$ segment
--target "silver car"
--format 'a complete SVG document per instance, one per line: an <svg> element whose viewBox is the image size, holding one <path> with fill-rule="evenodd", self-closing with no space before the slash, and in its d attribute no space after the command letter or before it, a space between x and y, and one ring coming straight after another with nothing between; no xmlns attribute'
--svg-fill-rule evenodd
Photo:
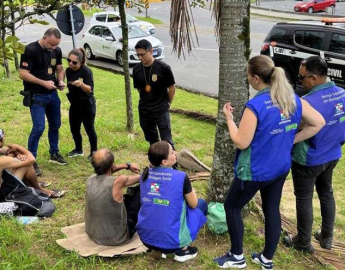
<svg viewBox="0 0 345 270"><path fill-rule="evenodd" d="M110 59L115 59L121 67L123 65L122 46L122 31L120 23L100 23L91 25L84 34L82 40L86 53L86 57L89 59L93 59L97 56ZM160 60L164 59L165 56L163 43L156 38L148 34L137 26L131 25L129 27L128 58L129 64L135 64L140 62L135 50L135 46L139 40L146 39L152 44L153 50L153 55L156 59Z"/></svg>

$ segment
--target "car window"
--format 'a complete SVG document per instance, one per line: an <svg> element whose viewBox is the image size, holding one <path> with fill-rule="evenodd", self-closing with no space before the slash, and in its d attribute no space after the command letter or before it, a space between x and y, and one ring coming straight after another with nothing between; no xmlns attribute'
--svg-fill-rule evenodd
<svg viewBox="0 0 345 270"><path fill-rule="evenodd" d="M131 39L136 38L147 37L148 35L148 34L136 26L132 25L129 29L128 34L128 38ZM112 30L116 36L118 38L122 38L122 31L121 27L113 27Z"/></svg>
<svg viewBox="0 0 345 270"><path fill-rule="evenodd" d="M105 27L103 27L102 37L113 37L113 35L110 30L109 28Z"/></svg>
<svg viewBox="0 0 345 270"><path fill-rule="evenodd" d="M298 44L302 44L303 37L304 33L304 31L296 31L294 37L295 35L295 42Z"/></svg>
<svg viewBox="0 0 345 270"><path fill-rule="evenodd" d="M89 32L91 34L97 36L101 36L101 26L96 26L92 28L91 28Z"/></svg>
<svg viewBox="0 0 345 270"><path fill-rule="evenodd" d="M126 19L127 23L130 22L134 22L139 21L134 17L132 16L127 13L126 14Z"/></svg>
<svg viewBox="0 0 345 270"><path fill-rule="evenodd" d="M270 42L274 41L277 42L286 43L288 39L287 31L286 29L278 28L273 28L269 34L266 40L266 41Z"/></svg>
<svg viewBox="0 0 345 270"><path fill-rule="evenodd" d="M326 32L316 31L296 31L295 36L295 41L296 43L304 46L307 47L315 49L321 49L323 40L324 40Z"/></svg>
<svg viewBox="0 0 345 270"><path fill-rule="evenodd" d="M345 35L335 34L333 34L330 45L329 51L332 52L340 54L344 54L345 52Z"/></svg>
<svg viewBox="0 0 345 270"><path fill-rule="evenodd" d="M106 20L106 15L98 15L97 17L96 15L96 20L101 22L105 22Z"/></svg>
<svg viewBox="0 0 345 270"><path fill-rule="evenodd" d="M107 22L119 22L120 21L120 17L114 14L110 14L109 13Z"/></svg>

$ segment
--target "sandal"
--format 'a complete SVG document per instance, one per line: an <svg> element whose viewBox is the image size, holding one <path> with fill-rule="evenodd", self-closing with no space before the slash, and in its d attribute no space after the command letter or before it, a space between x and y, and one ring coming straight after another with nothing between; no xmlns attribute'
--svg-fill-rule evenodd
<svg viewBox="0 0 345 270"><path fill-rule="evenodd" d="M49 198L59 198L63 197L66 192L67 191L59 190L53 190L53 192L50 196Z"/></svg>
<svg viewBox="0 0 345 270"><path fill-rule="evenodd" d="M40 181L37 183L41 186L39 187L45 188L49 187L51 184L51 182Z"/></svg>

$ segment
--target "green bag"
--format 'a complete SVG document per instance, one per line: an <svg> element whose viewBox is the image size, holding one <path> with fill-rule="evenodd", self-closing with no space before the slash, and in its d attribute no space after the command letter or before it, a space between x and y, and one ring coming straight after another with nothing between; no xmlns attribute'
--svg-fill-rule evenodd
<svg viewBox="0 0 345 270"><path fill-rule="evenodd" d="M208 206L207 223L207 225L210 231L215 234L220 234L224 233L228 231L226 220L226 216L223 204L211 202Z"/></svg>

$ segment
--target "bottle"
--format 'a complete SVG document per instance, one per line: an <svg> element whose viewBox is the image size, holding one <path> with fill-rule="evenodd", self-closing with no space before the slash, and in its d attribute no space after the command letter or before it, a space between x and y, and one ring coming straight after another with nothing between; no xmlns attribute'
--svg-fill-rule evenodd
<svg viewBox="0 0 345 270"><path fill-rule="evenodd" d="M16 217L16 220L20 223L25 225L35 223L39 221L39 218L35 216L18 216L20 217Z"/></svg>

